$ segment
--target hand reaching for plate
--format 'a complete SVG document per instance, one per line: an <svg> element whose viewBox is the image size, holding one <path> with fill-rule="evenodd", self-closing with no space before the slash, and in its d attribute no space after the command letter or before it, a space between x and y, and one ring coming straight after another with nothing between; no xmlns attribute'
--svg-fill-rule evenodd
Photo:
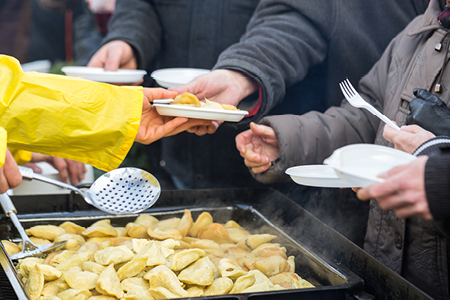
<svg viewBox="0 0 450 300"><path fill-rule="evenodd" d="M211 125L211 121L208 120L192 119L184 117L171 117L159 115L156 109L149 103L155 99L166 99L173 98L178 94L175 92L166 90L162 88L143 88L144 95L143 108L140 124L137 135L135 139L138 142L144 144L149 144L164 137L174 135L196 126L207 126Z"/></svg>
<svg viewBox="0 0 450 300"><path fill-rule="evenodd" d="M37 153L33 153L31 161L24 166L31 168L36 173L41 173L42 171L35 163L44 161L48 163L54 167L58 171L61 181L67 183L69 178L72 185L76 185L82 180L84 179L84 175L86 172L86 168L84 163L58 157L51 156Z"/></svg>
<svg viewBox="0 0 450 300"><path fill-rule="evenodd" d="M256 81L250 77L238 71L223 69L211 71L207 74L198 77L187 84L176 88L168 89L178 92L178 93L189 92L195 95L200 99L206 99L224 104L238 105L240 101L254 92L258 90L258 85ZM196 128L192 128L188 131L199 135L203 135L207 133L211 134L215 132L222 122L220 121L213 121L210 126L204 126Z"/></svg>
<svg viewBox="0 0 450 300"><path fill-rule="evenodd" d="M249 124L251 129L243 132L236 136L236 144L237 148L240 152L241 156L245 159L244 162L246 166L252 168L253 173L258 174L267 171L270 167L272 161L276 161L280 157L280 152L278 143L278 139L275 132L271 127L263 125L258 125L253 122Z"/></svg>
<svg viewBox="0 0 450 300"><path fill-rule="evenodd" d="M121 69L137 69L137 60L130 45L124 41L116 40L108 43L102 46L92 57L86 67L98 67L103 68L107 71L116 71L120 68ZM131 85L137 85L141 84L144 80L141 80ZM119 83L114 83L114 85L124 85Z"/></svg>

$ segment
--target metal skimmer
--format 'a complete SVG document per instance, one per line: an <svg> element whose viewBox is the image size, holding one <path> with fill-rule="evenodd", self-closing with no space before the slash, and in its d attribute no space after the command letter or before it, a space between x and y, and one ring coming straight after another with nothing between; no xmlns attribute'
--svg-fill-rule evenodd
<svg viewBox="0 0 450 300"><path fill-rule="evenodd" d="M18 231L22 239L22 250L19 252L10 256L10 260L15 260L30 256L39 255L43 253L53 251L58 249L64 245L67 241L61 241L56 243L48 244L40 246L35 245L29 238L19 220L16 215L17 211L11 200L7 194L0 194L0 202L6 215L10 217L14 225Z"/></svg>
<svg viewBox="0 0 450 300"><path fill-rule="evenodd" d="M151 174L141 169L128 167L116 169L100 176L91 186L89 190L83 191L71 185L34 173L33 170L25 167L19 166L19 168L23 178L29 180L37 180L71 190L81 195L87 203L103 211L113 214L127 214L140 212L150 207L156 202L160 195L161 189L158 180Z"/></svg>

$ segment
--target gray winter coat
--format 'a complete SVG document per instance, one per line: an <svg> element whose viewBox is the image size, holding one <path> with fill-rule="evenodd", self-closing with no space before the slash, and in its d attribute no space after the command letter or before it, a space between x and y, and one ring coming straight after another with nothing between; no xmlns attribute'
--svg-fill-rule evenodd
<svg viewBox="0 0 450 300"><path fill-rule="evenodd" d="M442 28L437 18L446 1L432 0L424 15L417 18L409 24L405 30L390 43L380 60L360 82L359 91L363 97L400 126L404 125L409 111L409 102L414 99L413 88L420 88L433 91L437 83L441 84L442 92L437 94L448 106L450 101L450 67L443 67L449 62L446 54L450 40L450 30ZM272 182L284 176L284 170L292 166L306 164L320 163L336 149L347 144L360 143L372 143L391 146L382 136L384 124L366 110L354 108L344 100L341 106L328 109L324 114L313 112L300 116L277 116L264 118L261 123L272 126L278 135L281 154L280 160L267 172L255 177L264 182ZM445 241L433 231L425 228L418 218L398 219L393 211L381 211L376 200L372 200L364 248L377 259L404 277L436 299L449 299L449 292L447 250ZM436 52L435 47L441 41L443 45L442 50Z"/></svg>
<svg viewBox="0 0 450 300"><path fill-rule="evenodd" d="M364 75L376 61L391 39L414 17L425 10L427 0L338 1L334 0L307 1L291 0L236 0L218 1L196 0L118 0L105 42L117 39L123 40L132 45L139 60L140 68L150 64L150 70L171 67L222 68L238 69L254 77L260 82L262 89L261 108L255 116L243 120L238 130L232 123L222 125L215 134L201 137L186 133L162 139L162 152L166 170L180 181L183 188L245 187L255 184L235 146L235 137L241 130L246 129L250 121L256 121L267 114L292 113L300 114L312 109L323 110L330 105L340 103L341 95L338 89L338 82L347 76L356 81ZM258 97L252 97L241 102L240 108L247 109L253 107L258 101Z"/></svg>

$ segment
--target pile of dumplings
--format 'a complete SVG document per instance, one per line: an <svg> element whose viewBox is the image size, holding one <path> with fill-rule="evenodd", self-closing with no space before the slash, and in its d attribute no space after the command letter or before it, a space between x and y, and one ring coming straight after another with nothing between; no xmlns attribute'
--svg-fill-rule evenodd
<svg viewBox="0 0 450 300"><path fill-rule="evenodd" d="M65 240L64 249L51 253L45 258L30 257L20 260L17 266L18 275L24 284L25 290L31 300L45 300L88 299L92 300L121 299L134 300L165 299L269 291L288 289L310 288L314 286L296 274L294 256L286 256L286 248L271 242L277 236L269 234L251 234L234 221L231 220L224 224L214 223L211 214L202 212L194 223L190 210L185 210L183 217L160 220L150 215L142 214L124 227L113 227L109 219L99 220L86 229L72 222L65 222L58 226L50 225L35 226L26 230L32 241L39 245ZM22 246L8 241L2 241L9 255L19 252Z"/></svg>

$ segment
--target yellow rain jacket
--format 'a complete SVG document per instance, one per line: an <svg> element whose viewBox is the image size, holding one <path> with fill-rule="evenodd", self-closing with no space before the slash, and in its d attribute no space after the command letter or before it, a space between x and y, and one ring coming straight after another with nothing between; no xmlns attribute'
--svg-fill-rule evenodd
<svg viewBox="0 0 450 300"><path fill-rule="evenodd" d="M32 72L24 73L18 61L11 57L0 54L0 126L6 130L0 130L0 164L4 163L6 147L20 149L74 160L89 164L97 168L107 171L117 168L125 157L132 145L138 130L142 111L143 92L141 87L122 87L88 81L78 78Z"/></svg>

